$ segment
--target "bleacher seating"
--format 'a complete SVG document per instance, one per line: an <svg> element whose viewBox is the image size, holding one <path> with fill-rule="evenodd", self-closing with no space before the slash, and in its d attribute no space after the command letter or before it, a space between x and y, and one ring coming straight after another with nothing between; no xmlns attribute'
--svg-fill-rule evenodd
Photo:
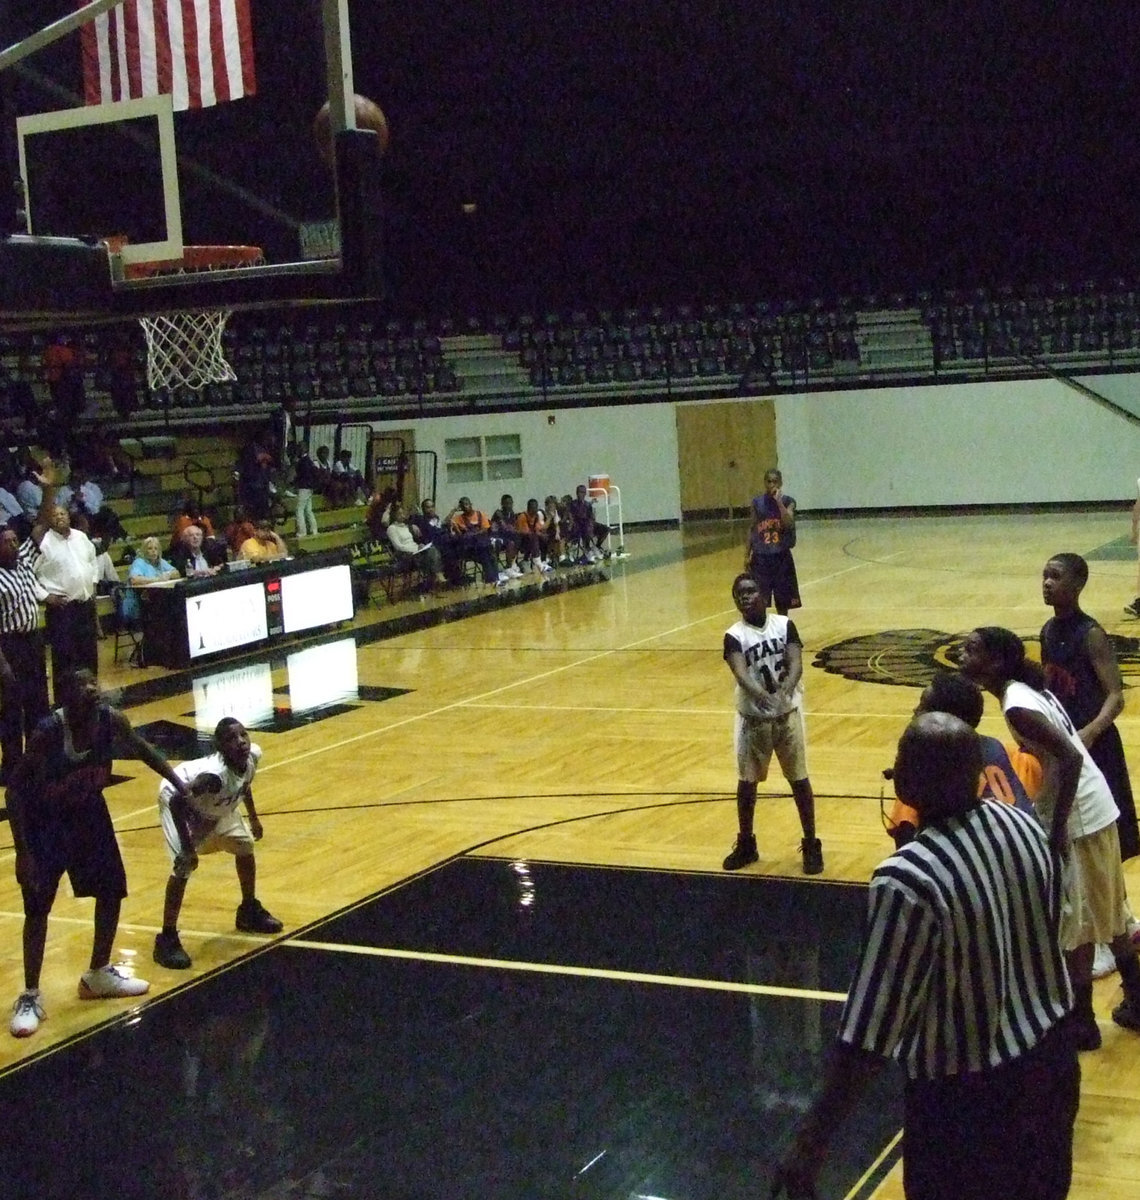
<svg viewBox="0 0 1140 1200"><path fill-rule="evenodd" d="M74 331L84 357L84 383L93 415L120 428L189 428L216 420L261 421L289 394L318 414L402 415L594 400L600 396L655 399L663 395L725 395L756 387L768 389L867 385L881 379L972 378L1022 374L1047 367L1128 368L1140 361L1140 286L1116 279L1107 283L1065 284L824 299L663 305L536 313L451 316L410 320L377 314L374 306L305 309L296 314L239 313L232 318L222 341L238 379L201 390L149 391L145 381L146 350L139 329L128 325ZM16 421L20 405L44 403L47 389L42 360L49 336L36 331L0 333L0 421Z"/></svg>

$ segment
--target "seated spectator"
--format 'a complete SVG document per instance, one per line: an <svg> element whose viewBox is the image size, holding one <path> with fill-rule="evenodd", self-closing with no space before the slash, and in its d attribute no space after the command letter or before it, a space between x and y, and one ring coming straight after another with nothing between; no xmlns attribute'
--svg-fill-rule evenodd
<svg viewBox="0 0 1140 1200"><path fill-rule="evenodd" d="M547 559L553 565L566 566L571 565L571 560L566 555L566 548L562 533L562 518L557 497L553 494L547 496L545 500L544 512L546 524L547 550Z"/></svg>
<svg viewBox="0 0 1140 1200"><path fill-rule="evenodd" d="M322 493L327 495L332 472L332 463L330 457L330 448L326 445L319 445L316 451L315 465L320 481L319 487Z"/></svg>
<svg viewBox="0 0 1140 1200"><path fill-rule="evenodd" d="M108 550L114 541L127 538L127 532L116 512L105 505L103 489L92 477L85 467L77 467L72 471L70 509L73 525L79 517L87 521L87 531L92 540L104 550Z"/></svg>
<svg viewBox="0 0 1140 1200"><path fill-rule="evenodd" d="M142 541L139 553L130 564L127 581L130 586L123 591L121 612L123 617L136 622L141 617L141 605L134 589L181 578L179 570L161 556L161 546L158 538L151 536Z"/></svg>
<svg viewBox="0 0 1140 1200"><path fill-rule="evenodd" d="M448 524L456 540L456 551L463 561L469 559L480 566L485 584L499 586L507 584L510 577L499 571L491 543L489 518L480 510L475 509L469 497L463 496L448 517Z"/></svg>
<svg viewBox="0 0 1140 1200"><path fill-rule="evenodd" d="M393 548L397 561L409 563L429 576L437 586L446 586L447 580L442 569L442 557L440 551L431 543L418 543L409 525L405 507L397 501L393 503L390 510L391 516L387 526L387 537Z"/></svg>
<svg viewBox="0 0 1140 1200"><path fill-rule="evenodd" d="M179 543L171 552L170 559L174 567L187 579L204 578L214 575L220 570L220 564L212 563L204 551L204 541L203 532L200 526L191 524L184 529Z"/></svg>
<svg viewBox="0 0 1140 1200"><path fill-rule="evenodd" d="M521 542L521 548L524 561L528 561L532 570L537 573L549 572L553 569L545 557L548 547L545 514L539 507L537 499L533 498L528 500L525 513L517 515L517 529Z"/></svg>
<svg viewBox="0 0 1140 1200"><path fill-rule="evenodd" d="M581 545L583 558L589 562L596 562L604 558L603 545L610 533L609 526L596 521L593 502L588 498L586 485L579 485L576 490L576 498L569 503L569 512L573 522L574 531L573 536Z"/></svg>
<svg viewBox="0 0 1140 1200"><path fill-rule="evenodd" d="M224 533L224 541L230 553L235 557L239 555L242 544L254 535L255 527L245 509L239 505L234 508L231 521L226 527Z"/></svg>
<svg viewBox="0 0 1140 1200"><path fill-rule="evenodd" d="M26 452L21 477L16 486L15 496L30 527L39 513L43 498L43 488L38 465Z"/></svg>
<svg viewBox="0 0 1140 1200"><path fill-rule="evenodd" d="M190 525L197 525L202 529L204 542L216 539L216 534L210 518L202 509L198 495L192 491L184 494L181 510L174 518L169 549L172 553L174 548L180 542L184 531Z"/></svg>
<svg viewBox="0 0 1140 1200"><path fill-rule="evenodd" d="M253 563L262 563L280 560L288 557L288 549L283 539L275 532L269 519L266 517L254 520L254 534L242 543L239 553L240 558Z"/></svg>
<svg viewBox="0 0 1140 1200"><path fill-rule="evenodd" d="M347 497L351 496L358 507L367 504L367 487L362 473L352 465L350 449L341 449L332 465L331 480L346 497L341 503L347 502Z"/></svg>
<svg viewBox="0 0 1140 1200"><path fill-rule="evenodd" d="M398 498L396 488L390 485L382 491L373 493L369 500L365 523L373 539L380 541L386 539L388 526L392 516L393 509Z"/></svg>
<svg viewBox="0 0 1140 1200"><path fill-rule="evenodd" d="M124 452L117 441L96 428L87 431L82 442L76 449L75 469L85 471L88 477L96 479L106 495L114 497L121 497L129 494L133 467L130 457Z"/></svg>
<svg viewBox="0 0 1140 1200"><path fill-rule="evenodd" d="M492 547L501 558L504 565L503 573L512 578L522 577L522 570L517 564L521 539L518 528L519 515L514 508L513 497L509 494L502 494L500 502L500 507L492 514L490 528Z"/></svg>
<svg viewBox="0 0 1140 1200"><path fill-rule="evenodd" d="M458 551L457 539L451 530L439 516L434 503L431 499L425 498L422 502L419 513L410 513L408 522L417 541L423 544L431 544L440 552L444 573L452 584L462 583L463 572L462 559Z"/></svg>
<svg viewBox="0 0 1140 1200"><path fill-rule="evenodd" d="M30 532L30 524L25 516L23 508L15 495L16 481L5 477L0 482L0 526L10 525L16 530L19 540L23 541Z"/></svg>

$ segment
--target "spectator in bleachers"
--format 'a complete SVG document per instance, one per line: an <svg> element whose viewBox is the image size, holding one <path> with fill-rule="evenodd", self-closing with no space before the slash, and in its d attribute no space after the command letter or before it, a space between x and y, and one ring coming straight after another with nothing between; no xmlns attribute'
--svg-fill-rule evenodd
<svg viewBox="0 0 1140 1200"><path fill-rule="evenodd" d="M186 528L191 525L197 525L203 531L203 540L215 538L216 534L211 519L202 509L199 498L195 492L186 492L181 509L173 521L170 545L171 551L179 543Z"/></svg>
<svg viewBox="0 0 1140 1200"><path fill-rule="evenodd" d="M15 494L17 481L6 476L0 478L0 526L9 525L16 530L18 539L22 542L30 530L30 525L25 516L23 508Z"/></svg>
<svg viewBox="0 0 1140 1200"><path fill-rule="evenodd" d="M255 527L246 511L242 506L238 505L234 509L230 523L226 527L224 533L224 541L231 555L235 557L239 555L242 544L255 533Z"/></svg>
<svg viewBox="0 0 1140 1200"><path fill-rule="evenodd" d="M478 564L482 572L484 583L498 586L509 582L510 577L499 571L491 543L489 518L480 510L475 509L469 497L463 496L448 517L447 522L456 540L456 550L462 560L470 560Z"/></svg>
<svg viewBox="0 0 1140 1200"><path fill-rule="evenodd" d="M16 486L15 496L30 527L40 510L43 498L43 489L40 481L39 466L25 450L21 477Z"/></svg>
<svg viewBox="0 0 1140 1200"><path fill-rule="evenodd" d="M502 494L500 502L500 506L491 516L490 527L491 545L504 564L503 573L512 578L521 577L522 571L517 564L521 539L518 526L519 514L515 511L513 497L509 494Z"/></svg>
<svg viewBox="0 0 1140 1200"><path fill-rule="evenodd" d="M88 473L85 477L97 480L105 495L113 497L121 497L129 493L133 469L131 461L116 441L96 428L86 433L82 442L76 449L74 469L77 473L81 469Z"/></svg>
<svg viewBox="0 0 1140 1200"><path fill-rule="evenodd" d="M254 520L254 534L242 543L238 557L253 563L262 563L280 560L288 557L288 549L285 542L275 531L269 518L264 517Z"/></svg>
<svg viewBox="0 0 1140 1200"><path fill-rule="evenodd" d="M332 463L330 457L330 448L326 445L317 446L315 464L320 481L319 487L321 492L331 501L330 487L332 472Z"/></svg>
<svg viewBox="0 0 1140 1200"><path fill-rule="evenodd" d="M272 478L273 458L271 452L266 448L260 435L254 435L241 450L237 465L236 494L238 501L254 520L270 516L275 490Z"/></svg>
<svg viewBox="0 0 1140 1200"><path fill-rule="evenodd" d="M388 486L381 491L373 493L369 500L365 523L372 538L378 541L385 540L395 503L398 499L397 489L393 486Z"/></svg>
<svg viewBox="0 0 1140 1200"><path fill-rule="evenodd" d="M528 562L534 572L540 574L553 569L546 557L549 543L546 524L545 513L540 509L537 499L532 498L528 500L525 512L517 516L516 523L523 560Z"/></svg>
<svg viewBox="0 0 1140 1200"><path fill-rule="evenodd" d="M141 604L133 589L181 578L181 571L161 556L161 544L157 537L152 536L144 539L140 548L140 552L131 562L128 572L129 587L124 590L122 596L122 615L129 620L138 620L141 615Z"/></svg>
<svg viewBox="0 0 1140 1200"><path fill-rule="evenodd" d="M448 581L443 571L441 553L431 542L421 543L417 541L409 524L405 507L397 501L391 505L389 521L387 525L387 537L393 548L397 561L410 563L432 580L439 587L446 586Z"/></svg>
<svg viewBox="0 0 1140 1200"><path fill-rule="evenodd" d="M105 504L103 489L95 480L86 466L77 465L73 470L71 481L71 494L69 506L73 521L86 519L89 535L102 550L108 550L114 541L126 539L127 533L117 513Z"/></svg>
<svg viewBox="0 0 1140 1200"><path fill-rule="evenodd" d="M331 478L345 498L341 503L347 503L350 496L355 506L364 506L367 502L367 489L363 474L352 463L351 451L342 448L332 466Z"/></svg>
<svg viewBox="0 0 1140 1200"><path fill-rule="evenodd" d="M183 576L188 579L205 578L216 574L221 565L211 562L204 550L204 537L201 525L189 524L183 529L179 542L170 553L170 560Z"/></svg>

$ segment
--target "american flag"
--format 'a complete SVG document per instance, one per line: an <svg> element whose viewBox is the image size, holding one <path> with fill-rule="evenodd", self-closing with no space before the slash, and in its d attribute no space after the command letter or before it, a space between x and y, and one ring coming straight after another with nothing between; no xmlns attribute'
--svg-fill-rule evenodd
<svg viewBox="0 0 1140 1200"><path fill-rule="evenodd" d="M97 104L171 93L175 110L207 106L250 95L256 91L250 7L251 0L127 0L82 27L81 34L86 104ZM82 8L86 0L77 0L76 7Z"/></svg>

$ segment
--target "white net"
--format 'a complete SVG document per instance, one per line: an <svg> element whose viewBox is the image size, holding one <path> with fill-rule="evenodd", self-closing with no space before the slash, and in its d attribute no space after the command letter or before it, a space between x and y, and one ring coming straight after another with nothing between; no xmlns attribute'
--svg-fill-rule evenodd
<svg viewBox="0 0 1140 1200"><path fill-rule="evenodd" d="M238 376L224 355L222 337L233 309L215 307L190 310L180 310L138 317L147 345L147 379L150 390L181 388L199 391L211 384L234 382ZM127 272L129 278L152 278L165 275L201 274L246 269L264 262L261 249L255 246L187 246L183 248L183 258L175 263L134 264ZM108 239L108 247L114 252L118 239Z"/></svg>
<svg viewBox="0 0 1140 1200"><path fill-rule="evenodd" d="M222 336L232 309L181 311L139 318L148 347L147 368L148 387L152 390L180 387L198 391L211 384L233 382L238 377L223 353Z"/></svg>

